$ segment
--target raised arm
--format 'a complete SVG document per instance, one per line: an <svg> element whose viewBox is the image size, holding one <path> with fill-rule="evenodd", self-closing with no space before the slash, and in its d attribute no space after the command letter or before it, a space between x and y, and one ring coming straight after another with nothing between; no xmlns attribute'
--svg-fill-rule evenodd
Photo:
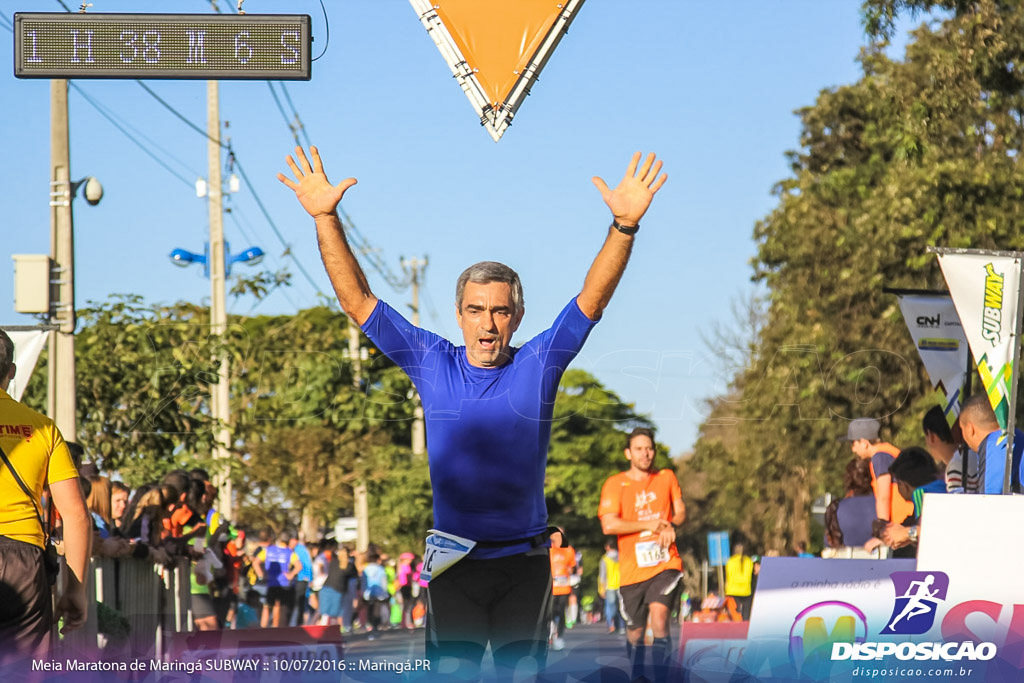
<svg viewBox="0 0 1024 683"><path fill-rule="evenodd" d="M592 181L601 193L603 199L613 214L614 224L610 227L604 244L594 261L587 275L577 302L582 312L591 320L598 319L609 302L628 262L634 239L635 228L649 207L654 195L666 181L667 174L658 175L663 163L655 160L655 154L650 153L640 167L641 152L635 152L623 178L615 189L611 190L601 178L595 176ZM615 228L615 223L627 232Z"/></svg>
<svg viewBox="0 0 1024 683"><path fill-rule="evenodd" d="M311 165L301 147L295 147L297 161L288 155L287 163L297 180L293 180L280 173L276 176L281 182L294 191L301 205L314 218L317 230L319 248L324 265L343 310L360 325L366 321L376 306L377 299L371 291L364 273L349 246L340 220L337 213L337 207L347 189L356 184L356 178L347 178L335 186L328 181L317 148L310 146Z"/></svg>

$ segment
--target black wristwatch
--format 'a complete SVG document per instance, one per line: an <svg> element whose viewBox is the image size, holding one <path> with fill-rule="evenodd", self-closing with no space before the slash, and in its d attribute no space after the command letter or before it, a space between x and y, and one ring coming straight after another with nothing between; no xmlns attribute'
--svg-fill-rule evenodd
<svg viewBox="0 0 1024 683"><path fill-rule="evenodd" d="M618 223L617 219L613 219L611 226L613 228L624 234L632 236L638 232L640 226L637 224L634 226L625 226Z"/></svg>

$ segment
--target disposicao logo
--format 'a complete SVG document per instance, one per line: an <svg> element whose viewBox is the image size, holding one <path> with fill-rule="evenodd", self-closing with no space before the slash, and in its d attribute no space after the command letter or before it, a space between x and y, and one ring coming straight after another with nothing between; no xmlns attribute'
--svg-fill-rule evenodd
<svg viewBox="0 0 1024 683"><path fill-rule="evenodd" d="M893 572L890 576L893 582L896 596L893 611L880 635L920 635L929 631L934 623L939 603L944 602L948 591L949 579L945 573L937 571L925 572ZM989 642L977 643L967 642L832 642L831 660L879 660L887 656L894 656L900 660L936 661L979 660L983 661L993 659L998 651L995 644Z"/></svg>
<svg viewBox="0 0 1024 683"><path fill-rule="evenodd" d="M937 571L931 572L893 572L890 577L894 585L896 598L894 608L886 627L880 634L920 635L925 633L931 629L936 615L936 609L939 603L944 601L948 591L949 579L945 573Z"/></svg>

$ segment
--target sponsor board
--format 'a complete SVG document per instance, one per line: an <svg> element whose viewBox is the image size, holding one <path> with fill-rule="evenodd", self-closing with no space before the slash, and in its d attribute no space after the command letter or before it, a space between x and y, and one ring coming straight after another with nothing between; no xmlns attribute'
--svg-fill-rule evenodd
<svg viewBox="0 0 1024 683"><path fill-rule="evenodd" d="M754 598L748 640L739 640L733 633L686 640L680 660L693 681L782 681L795 680L851 682L866 679L889 681L931 680L1024 681L1024 583L1019 579L1024 563L1024 549L1014 539L1024 524L1024 496L945 495L927 494L918 560L836 560L789 558L764 558Z"/></svg>

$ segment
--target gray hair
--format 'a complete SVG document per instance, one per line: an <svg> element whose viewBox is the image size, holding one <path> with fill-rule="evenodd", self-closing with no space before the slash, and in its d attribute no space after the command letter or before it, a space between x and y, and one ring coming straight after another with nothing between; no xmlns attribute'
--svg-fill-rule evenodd
<svg viewBox="0 0 1024 683"><path fill-rule="evenodd" d="M468 281L478 284L488 284L494 282L501 282L510 285L514 314L520 314L524 309L524 302L522 286L519 276L513 269L499 262L486 261L475 264L466 269L458 278L456 286L456 302L457 310L461 311L465 286Z"/></svg>
<svg viewBox="0 0 1024 683"><path fill-rule="evenodd" d="M5 382L14 361L14 343L4 330L0 329L0 383Z"/></svg>

